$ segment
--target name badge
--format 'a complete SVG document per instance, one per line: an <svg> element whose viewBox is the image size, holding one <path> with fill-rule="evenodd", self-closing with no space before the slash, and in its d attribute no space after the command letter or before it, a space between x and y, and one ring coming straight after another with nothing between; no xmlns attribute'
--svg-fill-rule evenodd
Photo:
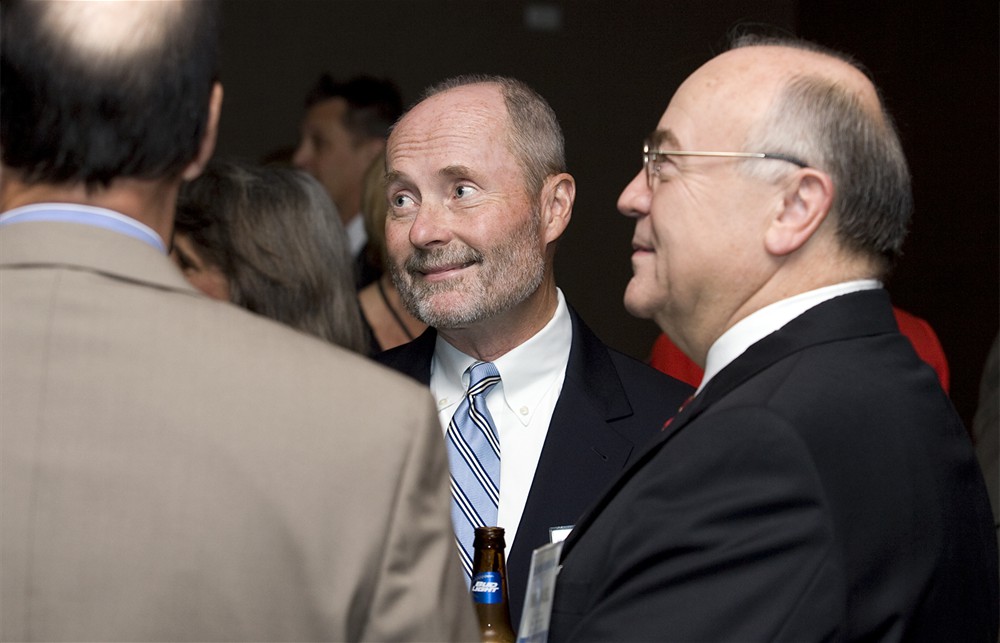
<svg viewBox="0 0 1000 643"><path fill-rule="evenodd" d="M572 525L567 526L549 527L550 543L556 543L564 541L572 530L574 526Z"/></svg>
<svg viewBox="0 0 1000 643"><path fill-rule="evenodd" d="M532 555L526 593L525 605L523 610L517 639L518 643L545 643L547 639L554 595L555 583L560 567L558 563L563 544L561 540L535 549ZM567 535L571 528L566 528Z"/></svg>

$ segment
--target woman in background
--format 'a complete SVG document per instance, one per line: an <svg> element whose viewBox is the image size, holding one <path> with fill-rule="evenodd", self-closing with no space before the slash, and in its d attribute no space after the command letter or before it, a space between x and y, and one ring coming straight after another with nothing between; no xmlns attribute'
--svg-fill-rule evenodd
<svg viewBox="0 0 1000 643"><path fill-rule="evenodd" d="M388 210L384 184L385 158L383 154L376 158L366 173L362 201L362 209L366 231L369 240L368 249L377 255L368 258L371 263L381 268L381 277L357 293L365 323L369 329L372 354L409 342L425 330L426 326L407 311L390 277L385 254L385 221Z"/></svg>
<svg viewBox="0 0 1000 643"><path fill-rule="evenodd" d="M316 179L298 170L276 167L260 167L232 161L212 161L201 176L183 187L179 197L171 255L195 288L216 299L226 300L246 309L365 355L369 346L356 298L345 232L332 202Z"/></svg>

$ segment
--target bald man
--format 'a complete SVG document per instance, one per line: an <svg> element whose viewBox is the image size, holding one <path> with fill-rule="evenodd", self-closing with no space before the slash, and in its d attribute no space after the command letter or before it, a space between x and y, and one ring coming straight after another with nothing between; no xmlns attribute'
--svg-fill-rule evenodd
<svg viewBox="0 0 1000 643"><path fill-rule="evenodd" d="M624 296L630 313L655 320L706 373L697 394L579 522L563 546L549 641L708 640L716 641L925 640L995 641L997 636L997 553L985 490L965 430L934 374L899 332L881 282L901 248L912 208L909 175L898 137L871 81L850 60L807 43L746 38L696 71L679 87L644 149L644 167L622 192L618 209L635 220L632 278Z"/></svg>

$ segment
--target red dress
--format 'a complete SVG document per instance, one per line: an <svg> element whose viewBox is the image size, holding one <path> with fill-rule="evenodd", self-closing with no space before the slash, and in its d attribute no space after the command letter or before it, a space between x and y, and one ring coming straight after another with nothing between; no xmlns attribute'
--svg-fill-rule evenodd
<svg viewBox="0 0 1000 643"><path fill-rule="evenodd" d="M909 339L918 355L935 370L945 392L949 392L950 376L946 356L936 334L927 321L893 306L893 311L901 333ZM649 361L653 367L684 382L696 387L700 384L704 371L680 350L665 334L661 333L654 343Z"/></svg>

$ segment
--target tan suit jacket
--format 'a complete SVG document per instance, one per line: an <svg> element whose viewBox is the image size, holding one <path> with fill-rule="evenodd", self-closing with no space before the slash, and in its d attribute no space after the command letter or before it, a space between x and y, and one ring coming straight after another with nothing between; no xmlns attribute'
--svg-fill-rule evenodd
<svg viewBox="0 0 1000 643"><path fill-rule="evenodd" d="M477 636L471 604L457 561L449 519L447 458L434 408L425 388L368 360L195 292L164 255L141 242L109 231L77 224L22 222L0 229L0 639L101 641L472 640Z"/></svg>

